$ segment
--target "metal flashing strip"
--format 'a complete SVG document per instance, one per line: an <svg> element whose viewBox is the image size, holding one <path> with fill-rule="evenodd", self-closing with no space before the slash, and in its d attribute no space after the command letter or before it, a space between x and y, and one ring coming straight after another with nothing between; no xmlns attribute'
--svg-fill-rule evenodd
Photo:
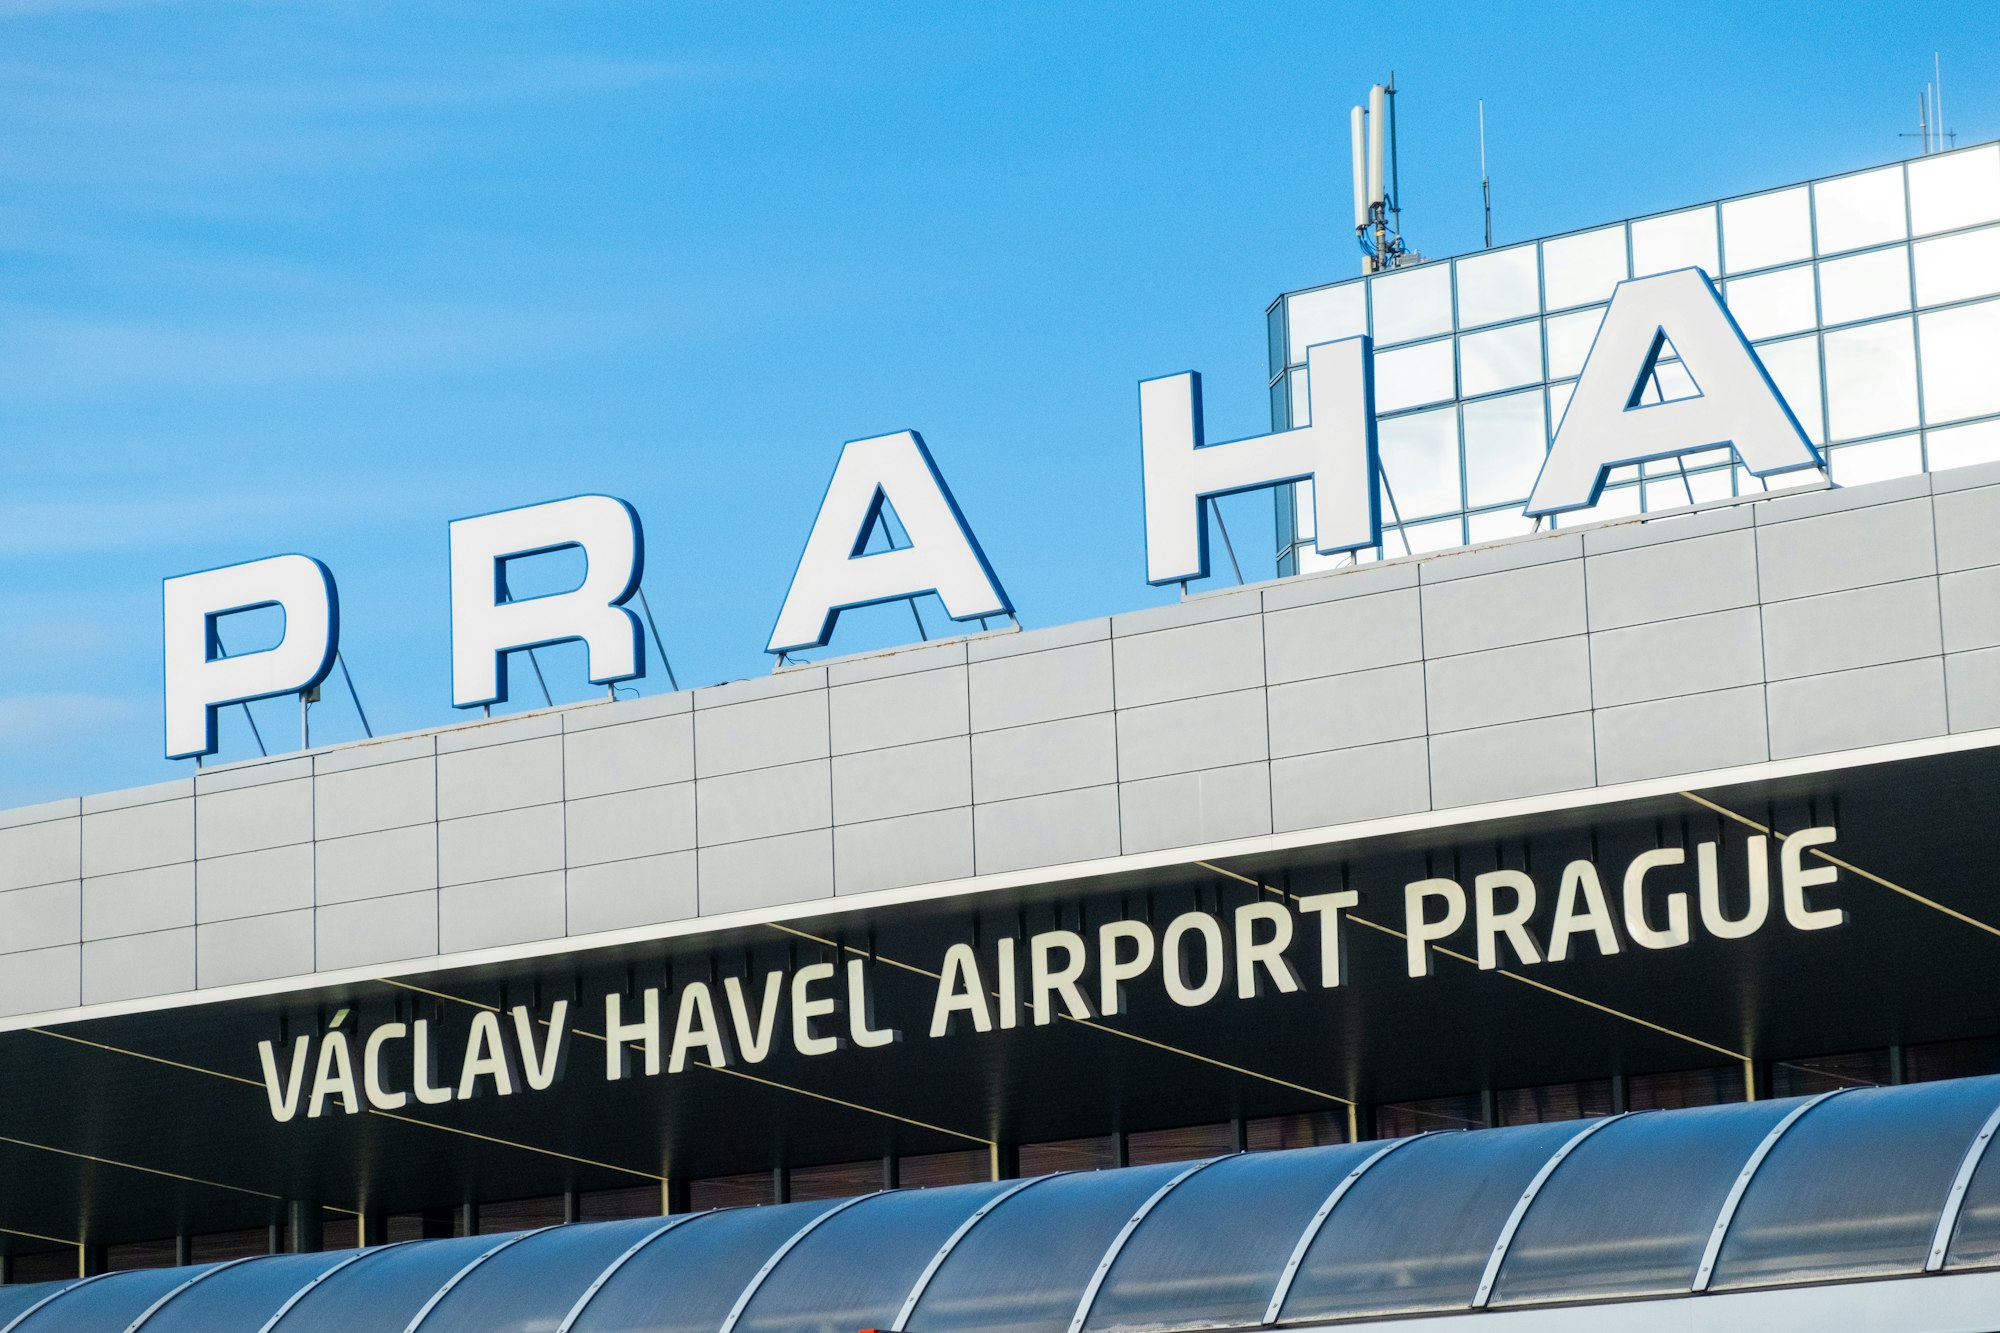
<svg viewBox="0 0 2000 1333"><path fill-rule="evenodd" d="M1276 1323L1307 1251L1322 1229L1333 1210L1363 1175L1388 1155L1409 1144L1442 1131L1427 1132L1389 1142L1353 1168L1332 1190L1305 1227L1286 1262L1265 1312L1263 1322L1268 1325Z"/></svg>
<svg viewBox="0 0 2000 1333"><path fill-rule="evenodd" d="M1939 1272L1943 1267L1948 1249L1963 1209L1970 1182L2000 1127L2000 1106L1996 1106L1985 1121L1965 1153L1946 1198L1924 1268L1924 1272Z"/></svg>
<svg viewBox="0 0 2000 1333"><path fill-rule="evenodd" d="M1539 1169L1515 1204L1492 1249L1471 1305L1474 1309L1486 1308L1511 1244L1529 1209L1548 1180L1571 1152L1596 1133L1631 1114L1627 1112L1593 1120L1562 1144Z"/></svg>
<svg viewBox="0 0 2000 1333"><path fill-rule="evenodd" d="M1047 1176L1030 1177L995 1194L972 1213L946 1238L921 1272L888 1328L886 1333L904 1333L907 1321L935 1275L960 1242L978 1223L1003 1202L1034 1185L1071 1172L1060 1172Z"/></svg>
<svg viewBox="0 0 2000 1333"><path fill-rule="evenodd" d="M82 1286L112 1275L107 1273L84 1277L68 1284L31 1305L0 1328L0 1333L13 1333L28 1319L46 1306Z"/></svg>
<svg viewBox="0 0 2000 1333"><path fill-rule="evenodd" d="M554 1228L543 1227L507 1237L480 1253L457 1270L419 1309L405 1328L404 1333L414 1333L442 1300L473 1272L500 1252Z"/></svg>
<svg viewBox="0 0 2000 1333"><path fill-rule="evenodd" d="M817 1214L789 1237L764 1263L739 1295L717 1333L731 1333L750 1302L775 1268L796 1246L821 1225L835 1216L870 1199L881 1197L885 1191L878 1191L845 1200Z"/></svg>
<svg viewBox="0 0 2000 1333"><path fill-rule="evenodd" d="M332 1265L315 1276L285 1301L259 1329L257 1333L271 1333L278 1323L309 1293L335 1274L363 1259L380 1254L410 1242L406 1241L359 1249L351 1256Z"/></svg>
<svg viewBox="0 0 2000 1333"><path fill-rule="evenodd" d="M160 1309L188 1289L221 1272L256 1259L273 1257L268 1255L252 1255L219 1263L188 1278L162 1295L144 1310L126 1326L125 1333L135 1333Z"/></svg>
<svg viewBox="0 0 2000 1333"><path fill-rule="evenodd" d="M1127 1220L1112 1240L1088 1282L1068 1327L1068 1333L1080 1333L1098 1294L1112 1266L1136 1230L1155 1207L1188 1178L1220 1162L1243 1154L1237 1153L1198 1162L1179 1172L1153 1192Z"/></svg>
<svg viewBox="0 0 2000 1333"><path fill-rule="evenodd" d="M652 1230L630 1246L616 1258L596 1277L579 1297L557 1328L556 1333L570 1333L585 1309L614 1275L651 1243L684 1223L715 1214L709 1213L693 1213L675 1216Z"/></svg>
<svg viewBox="0 0 2000 1333"><path fill-rule="evenodd" d="M1698 1293L1707 1291L1729 1227L1754 1176L1768 1155L1790 1128L1809 1111L1847 1089L1837 1088L1813 1097L1792 1109L1769 1131L1747 1160L1736 1178L1713 1226L1699 1265L1689 1290Z"/></svg>

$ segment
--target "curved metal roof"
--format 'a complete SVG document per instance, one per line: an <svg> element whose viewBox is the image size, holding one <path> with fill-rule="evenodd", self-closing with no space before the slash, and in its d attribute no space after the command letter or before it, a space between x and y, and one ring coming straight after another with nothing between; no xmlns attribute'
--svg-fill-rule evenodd
<svg viewBox="0 0 2000 1333"><path fill-rule="evenodd" d="M1088 1333L1300 1323L1779 1286L2000 1266L2000 1153L1985 1154L2000 1119L2000 1076L1791 1099L1238 1156L1184 1163L433 1241L0 1288L0 1333L143 1329L147 1333L406 1333L850 1333L871 1328L939 1333Z"/></svg>

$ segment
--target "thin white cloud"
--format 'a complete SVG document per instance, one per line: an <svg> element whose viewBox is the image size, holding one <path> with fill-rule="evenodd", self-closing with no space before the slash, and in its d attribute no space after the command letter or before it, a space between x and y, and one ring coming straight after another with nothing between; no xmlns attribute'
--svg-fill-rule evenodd
<svg viewBox="0 0 2000 1333"><path fill-rule="evenodd" d="M298 543L326 524L351 529L354 513L364 512L375 518L436 513L436 500L408 487L316 485L253 489L165 491L119 496L96 493L79 498L0 498L0 557L51 557L144 550L171 552L210 539L213 515L229 514L231 535L244 541L283 540Z"/></svg>
<svg viewBox="0 0 2000 1333"><path fill-rule="evenodd" d="M154 700L118 695L82 692L41 692L0 697L0 753L71 743L80 734L92 734L131 727L157 715Z"/></svg>

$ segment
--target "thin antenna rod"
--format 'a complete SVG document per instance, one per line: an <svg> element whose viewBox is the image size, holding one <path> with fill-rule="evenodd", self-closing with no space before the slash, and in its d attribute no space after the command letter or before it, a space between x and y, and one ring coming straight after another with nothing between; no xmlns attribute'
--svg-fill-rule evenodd
<svg viewBox="0 0 2000 1333"><path fill-rule="evenodd" d="M1483 108L1483 99L1479 99L1478 106L1479 144L1484 225L1484 248L1492 248L1492 219L1490 181L1487 168L1486 143Z"/></svg>
<svg viewBox="0 0 2000 1333"><path fill-rule="evenodd" d="M1941 54L1934 50L1934 68L1936 117L1941 139L1947 134L1942 102ZM1955 144L1955 134L1950 137Z"/></svg>
<svg viewBox="0 0 2000 1333"><path fill-rule="evenodd" d="M1388 148L1390 181L1386 204L1394 219L1393 232L1400 242L1400 210L1399 155L1397 142L1395 71L1391 70L1386 88L1389 144Z"/></svg>

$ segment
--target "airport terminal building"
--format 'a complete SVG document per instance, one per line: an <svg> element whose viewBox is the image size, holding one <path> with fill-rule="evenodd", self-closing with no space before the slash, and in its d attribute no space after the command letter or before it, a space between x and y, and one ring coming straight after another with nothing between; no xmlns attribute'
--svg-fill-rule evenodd
<svg viewBox="0 0 2000 1333"><path fill-rule="evenodd" d="M1281 489L1277 576L1106 619L782 666L760 680L492 717L432 731L206 767L179 781L0 814L0 1330L672 1330L676 1333L1088 1333L1283 1327L1980 1330L2000 1320L2000 829L2000 144L1284 294L1269 310L1273 432L1307 426L1309 348L1369 338L1382 487L1380 545L1343 559L1318 553L1309 485ZM1699 267L1831 472L1753 476L1726 447L1614 468L1595 506L1537 524L1522 513L1618 283ZM1702 388L1665 345L1631 406L1682 402Z"/></svg>

